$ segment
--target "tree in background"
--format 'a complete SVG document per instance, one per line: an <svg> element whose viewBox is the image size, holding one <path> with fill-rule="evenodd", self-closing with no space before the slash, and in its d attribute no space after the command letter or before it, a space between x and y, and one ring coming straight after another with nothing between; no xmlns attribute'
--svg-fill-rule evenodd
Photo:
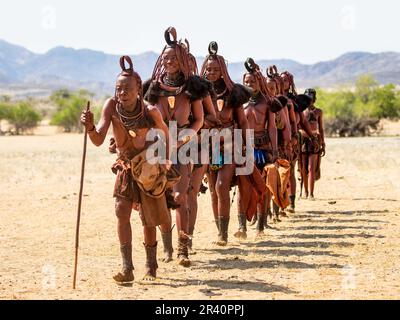
<svg viewBox="0 0 400 320"><path fill-rule="evenodd" d="M65 132L82 132L83 128L80 122L80 116L81 112L86 105L87 101L93 98L93 94L85 90L81 90L76 92L72 92L66 89L62 89L53 93L50 98L51 101L56 104L57 108L56 112L52 117L50 124L59 126L63 128Z"/></svg>
<svg viewBox="0 0 400 320"><path fill-rule="evenodd" d="M14 128L14 133L18 135L26 133L26 131L35 128L38 124L42 118L41 114L30 104L25 101L14 104L7 106L6 116L5 118Z"/></svg>
<svg viewBox="0 0 400 320"><path fill-rule="evenodd" d="M2 120L6 120L8 118L9 110L9 105L5 103L0 101L0 134L2 134L1 126L1 122Z"/></svg>
<svg viewBox="0 0 400 320"><path fill-rule="evenodd" d="M379 119L386 118L392 119L396 119L400 118L400 93L396 89L395 85L389 84L382 87L377 88L372 95L372 100L375 107L374 116L378 117Z"/></svg>
<svg viewBox="0 0 400 320"><path fill-rule="evenodd" d="M333 92L329 92L322 89L318 89L318 104L323 108L327 135L334 136L365 136L380 130L379 123L380 119L384 118L397 119L400 117L400 95L395 86L391 84L383 86L379 86L378 82L370 75L363 75L357 79L354 90L347 89L343 89Z"/></svg>

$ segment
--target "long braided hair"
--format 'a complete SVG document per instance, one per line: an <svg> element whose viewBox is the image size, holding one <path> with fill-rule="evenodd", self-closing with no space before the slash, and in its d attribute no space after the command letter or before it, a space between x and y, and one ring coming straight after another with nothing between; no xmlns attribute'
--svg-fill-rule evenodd
<svg viewBox="0 0 400 320"><path fill-rule="evenodd" d="M279 95L284 94L284 81L282 77L280 75L276 66L277 65L273 65L267 68L267 75L268 79L269 79L275 83L277 89L277 93L275 94Z"/></svg>
<svg viewBox="0 0 400 320"><path fill-rule="evenodd" d="M285 77L288 78L289 82L289 93L290 93L296 96L297 94L296 87L294 81L294 75L287 71L285 71L280 74L281 78Z"/></svg>
<svg viewBox="0 0 400 320"><path fill-rule="evenodd" d="M219 65L224 83L229 92L231 92L234 86L234 83L230 77L228 72L227 67L225 60L223 56L217 54L218 52L218 44L214 41L212 41L209 45L208 49L209 53L206 58L202 65L201 69L200 74L201 77L205 77L206 70L207 64L210 61L217 61Z"/></svg>
<svg viewBox="0 0 400 320"><path fill-rule="evenodd" d="M267 80L263 75L258 64L256 64L254 60L252 58L248 58L244 64L246 69L248 72L243 75L243 83L247 74L253 75L257 82L259 86L260 90L260 92L267 102L271 102L271 94L268 88L267 84Z"/></svg>
<svg viewBox="0 0 400 320"><path fill-rule="evenodd" d="M186 38L184 41L184 45L182 42L182 44L186 49L188 55L190 72L191 75L198 75L198 68L196 59L192 53L190 53L190 45L188 40Z"/></svg>
<svg viewBox="0 0 400 320"><path fill-rule="evenodd" d="M173 48L175 51L180 69L186 81L190 77L191 73L189 61L190 59L188 52L188 49L181 41L177 42L177 33L175 27L170 27L165 31L164 36L167 44L158 58L153 71L152 76L152 80L159 81L164 74L165 73L165 69L163 65L163 55L165 51L169 48Z"/></svg>

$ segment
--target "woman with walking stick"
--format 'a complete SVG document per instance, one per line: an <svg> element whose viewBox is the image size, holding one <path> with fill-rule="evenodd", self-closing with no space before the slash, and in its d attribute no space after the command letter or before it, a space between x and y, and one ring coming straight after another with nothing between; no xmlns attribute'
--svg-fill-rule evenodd
<svg viewBox="0 0 400 320"><path fill-rule="evenodd" d="M146 140L146 136L150 129L158 129L164 137L168 151L169 132L157 108L146 104L143 99L142 84L140 76L134 71L131 59L124 55L120 60L121 72L117 78L114 96L106 101L103 108L101 118L97 126L93 125L93 114L89 111L82 112L81 121L86 127L90 139L94 145L99 146L104 142L108 129L112 124L118 158L111 168L116 175L116 180L114 189L115 205L115 211L118 221L117 227L123 266L122 270L112 278L119 283L134 281L132 255L132 234L130 220L132 208L139 211L144 230L144 245L146 252L146 273L143 280L153 282L156 278L157 263L156 254L157 250L156 227L160 226L161 230L166 232L171 229L171 221L165 194L165 190L173 185L180 177L170 168L169 159L165 165L149 163L145 152L152 143Z"/></svg>

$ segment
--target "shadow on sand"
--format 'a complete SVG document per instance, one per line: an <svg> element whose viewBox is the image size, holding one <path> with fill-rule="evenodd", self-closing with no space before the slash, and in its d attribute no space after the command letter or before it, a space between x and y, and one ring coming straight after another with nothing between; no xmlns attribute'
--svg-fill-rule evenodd
<svg viewBox="0 0 400 320"><path fill-rule="evenodd" d="M298 261L271 260L253 261L248 261L243 259L237 258L231 259L223 259L209 260L208 263L202 265L197 268L204 270L226 270L235 269L239 270L258 269L273 269L277 268L296 269L310 269L327 268L340 269L344 266L337 264L333 263L329 264L307 263Z"/></svg>
<svg viewBox="0 0 400 320"><path fill-rule="evenodd" d="M213 253L211 252L217 253L220 255L229 255L246 256L249 254L256 254L266 256L264 255L277 256L281 256L285 257L290 256L297 256L301 257L308 256L327 256L337 258L346 256L340 254L336 254L331 251L307 251L291 249L286 249L266 247L266 249L260 249L249 246L248 249L233 248L223 249L208 249L198 250L207 253ZM282 243L281 247L293 247L290 245L286 244Z"/></svg>
<svg viewBox="0 0 400 320"><path fill-rule="evenodd" d="M271 293L278 292L288 294L296 294L297 292L292 290L287 287L264 282L260 281L244 281L239 279L235 280L225 279L227 280L204 280L188 279L160 278L157 282L151 285L165 285L169 287L177 288L181 288L183 286L205 286L209 287L208 289L202 288L198 290L207 296L218 296L223 295L223 290L238 290L246 292L247 291L254 291L266 293ZM163 279L169 282L167 283L162 283ZM220 291L221 289L221 293L215 293Z"/></svg>
<svg viewBox="0 0 400 320"><path fill-rule="evenodd" d="M284 229L289 230L296 230L300 231L315 230L320 230L322 231L327 230L333 230L331 231L340 230L376 230L380 229L379 227L365 226L360 225L358 226L345 226L347 225L340 226L334 225L336 226L313 226L293 227L287 227Z"/></svg>

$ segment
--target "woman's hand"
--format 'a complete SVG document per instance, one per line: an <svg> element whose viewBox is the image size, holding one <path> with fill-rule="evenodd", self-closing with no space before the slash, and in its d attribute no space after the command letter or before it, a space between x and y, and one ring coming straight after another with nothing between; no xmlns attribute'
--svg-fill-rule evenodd
<svg viewBox="0 0 400 320"><path fill-rule="evenodd" d="M85 110L83 111L82 112L80 118L81 123L85 126L88 131L93 131L94 127L95 128L94 124L94 120L93 113L89 110Z"/></svg>

